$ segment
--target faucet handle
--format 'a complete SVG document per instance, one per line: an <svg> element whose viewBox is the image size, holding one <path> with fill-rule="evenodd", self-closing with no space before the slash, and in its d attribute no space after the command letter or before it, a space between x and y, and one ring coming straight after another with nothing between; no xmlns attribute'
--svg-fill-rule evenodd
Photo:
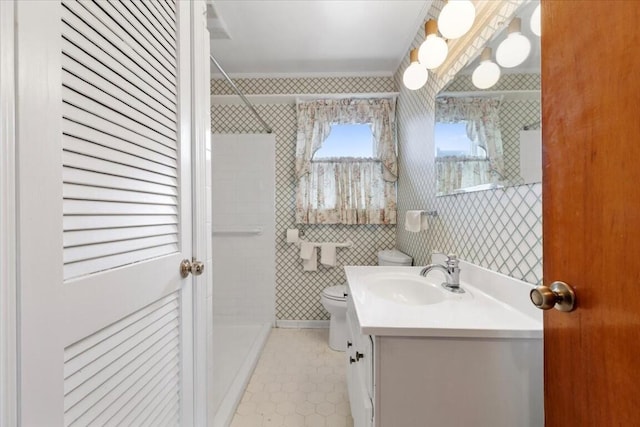
<svg viewBox="0 0 640 427"><path fill-rule="evenodd" d="M453 267L457 266L458 262L458 258L457 254L451 253L446 253L435 250L433 251L432 252L432 256L435 255L441 255L447 258L444 262L445 264L450 265Z"/></svg>
<svg viewBox="0 0 640 427"><path fill-rule="evenodd" d="M456 254L450 253L452 254L448 254L447 257L446 263L449 268L453 268L454 269L458 268L459 262L459 260Z"/></svg>

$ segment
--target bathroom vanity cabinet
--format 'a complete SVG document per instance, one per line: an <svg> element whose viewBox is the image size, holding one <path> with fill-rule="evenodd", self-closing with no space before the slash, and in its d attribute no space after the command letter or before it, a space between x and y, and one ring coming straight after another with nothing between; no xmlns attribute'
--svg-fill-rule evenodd
<svg viewBox="0 0 640 427"><path fill-rule="evenodd" d="M541 334L517 334L501 331L458 329L456 322L456 313L438 319L439 328L430 330L394 327L372 326L366 313L359 318L356 298L362 306L372 307L384 314L385 307L376 305L376 300L357 286L350 290L347 302L347 322L348 332L346 356L348 393L355 427L449 427L472 426L511 427L543 427L542 361L543 361ZM412 307L404 307L405 315L411 311ZM474 299L482 299L476 289ZM388 316L392 307L386 307Z"/></svg>

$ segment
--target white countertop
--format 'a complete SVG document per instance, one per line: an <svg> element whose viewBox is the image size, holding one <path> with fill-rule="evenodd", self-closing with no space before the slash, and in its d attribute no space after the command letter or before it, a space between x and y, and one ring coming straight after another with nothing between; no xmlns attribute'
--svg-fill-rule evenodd
<svg viewBox="0 0 640 427"><path fill-rule="evenodd" d="M458 337L477 338L542 339L542 313L529 302L529 291L533 286L524 282L461 261L461 286L466 290L466 294L456 294L443 290L446 295L445 300L436 304L422 305L409 305L388 300L377 296L367 291L367 276L383 273L419 274L421 267L357 266L344 266L350 291L350 303L354 305L362 334L385 336ZM433 271L426 276L429 282L439 285L445 277L441 272Z"/></svg>

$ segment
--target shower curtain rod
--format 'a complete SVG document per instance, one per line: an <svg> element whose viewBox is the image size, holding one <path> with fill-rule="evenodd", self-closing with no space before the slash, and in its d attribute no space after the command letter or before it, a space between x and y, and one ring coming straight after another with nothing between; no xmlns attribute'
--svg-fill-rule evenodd
<svg viewBox="0 0 640 427"><path fill-rule="evenodd" d="M254 106L246 97L224 70L214 57L210 55L211 60L234 90L259 121L263 127L266 132L270 134L273 132L272 128L264 121L257 111Z"/></svg>

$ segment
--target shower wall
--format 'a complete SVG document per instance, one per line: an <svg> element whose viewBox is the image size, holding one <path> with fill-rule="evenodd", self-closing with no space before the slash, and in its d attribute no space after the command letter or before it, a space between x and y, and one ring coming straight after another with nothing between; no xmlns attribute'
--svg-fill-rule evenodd
<svg viewBox="0 0 640 427"><path fill-rule="evenodd" d="M256 134L241 134L227 135L213 134L212 139L212 182L213 306L213 366L215 386L211 398L216 413L214 425L226 425L239 399L275 319L275 139L272 135Z"/></svg>
<svg viewBox="0 0 640 427"><path fill-rule="evenodd" d="M212 139L213 199L213 230L214 320L221 324L247 324L273 322L275 306L275 142L273 135L253 134L224 135L214 134Z"/></svg>

